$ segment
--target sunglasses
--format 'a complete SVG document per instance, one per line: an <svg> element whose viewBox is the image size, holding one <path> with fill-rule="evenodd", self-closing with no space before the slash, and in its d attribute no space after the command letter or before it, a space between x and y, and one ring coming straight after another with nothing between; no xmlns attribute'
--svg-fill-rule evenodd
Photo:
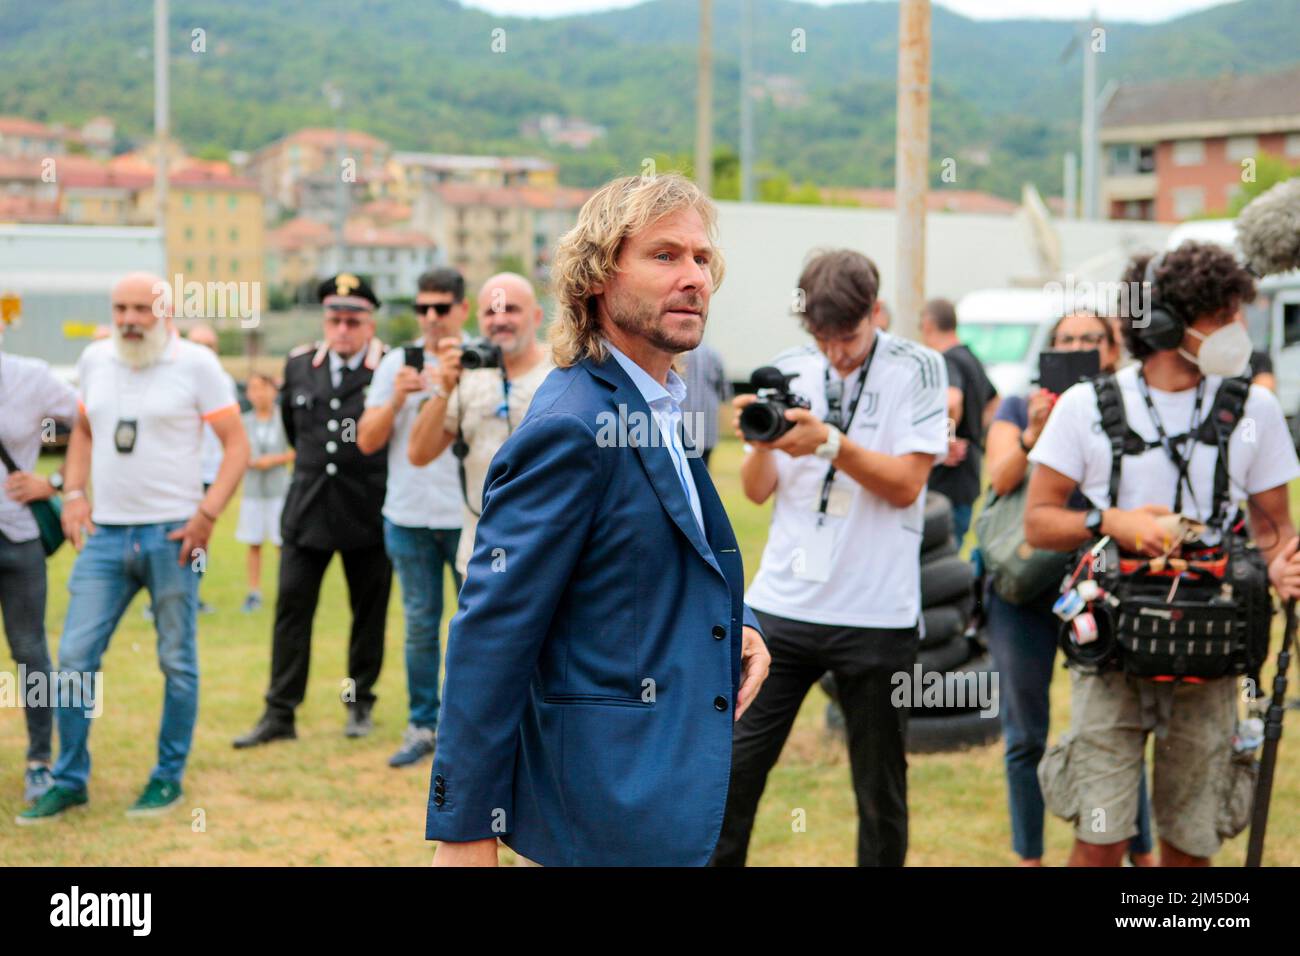
<svg viewBox="0 0 1300 956"><path fill-rule="evenodd" d="M414 309L417 315L426 315L431 311L435 312L440 317L446 317L454 306L454 303L436 303L426 304L416 303Z"/></svg>
<svg viewBox="0 0 1300 956"><path fill-rule="evenodd" d="M344 325L349 329L357 329L363 326L367 320L354 316L327 315L325 320L328 325L333 326Z"/></svg>
<svg viewBox="0 0 1300 956"><path fill-rule="evenodd" d="M1096 332L1094 333L1088 333L1076 336L1066 335L1058 336L1055 341L1056 347L1069 347L1077 342L1083 345L1091 347L1098 347L1106 338L1104 333Z"/></svg>

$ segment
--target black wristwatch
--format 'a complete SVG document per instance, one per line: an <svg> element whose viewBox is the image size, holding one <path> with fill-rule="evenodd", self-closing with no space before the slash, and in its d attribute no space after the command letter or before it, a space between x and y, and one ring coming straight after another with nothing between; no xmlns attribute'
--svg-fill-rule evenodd
<svg viewBox="0 0 1300 956"><path fill-rule="evenodd" d="M47 480L56 493L61 493L64 486L64 480L63 475L57 471L48 476Z"/></svg>
<svg viewBox="0 0 1300 956"><path fill-rule="evenodd" d="M1086 530L1093 535L1099 535L1103 517L1103 513L1101 509L1093 508L1086 513L1084 525Z"/></svg>

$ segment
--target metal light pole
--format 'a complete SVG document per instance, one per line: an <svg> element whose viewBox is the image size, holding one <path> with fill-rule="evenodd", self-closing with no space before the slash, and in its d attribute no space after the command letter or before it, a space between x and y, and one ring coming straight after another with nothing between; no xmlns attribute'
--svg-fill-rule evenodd
<svg viewBox="0 0 1300 956"><path fill-rule="evenodd" d="M699 0L700 25L698 43L697 107L695 149L695 180L700 189L708 196L712 193L712 55L711 47L712 21L712 0Z"/></svg>
<svg viewBox="0 0 1300 956"><path fill-rule="evenodd" d="M168 0L154 0L154 118L157 153L155 165L155 221L163 242L164 258L166 254L166 216L168 196L168 165L167 146L169 139L169 59L167 34L168 24Z"/></svg>
<svg viewBox="0 0 1300 956"><path fill-rule="evenodd" d="M742 0L740 101L740 136L741 200L747 202L753 201L753 119L751 90L752 76L752 24L753 0Z"/></svg>
<svg viewBox="0 0 1300 956"><path fill-rule="evenodd" d="M1098 190L1098 137L1096 95L1096 54L1092 33L1097 25L1095 12L1089 22L1083 42L1083 77L1081 142L1082 156L1082 198L1081 219L1094 221L1098 216L1097 202Z"/></svg>
<svg viewBox="0 0 1300 956"><path fill-rule="evenodd" d="M337 136L336 140L335 175L335 233L334 240L335 266L333 271L337 273L343 270L346 244L345 233L348 199L346 185L343 176L344 163L346 156L346 135L343 110L344 97L341 90L328 80L323 86L322 90L331 108L335 111Z"/></svg>
<svg viewBox="0 0 1300 956"><path fill-rule="evenodd" d="M894 324L901 337L918 338L920 312L925 297L925 224L930 132L931 7L929 0L900 0L895 188L898 272Z"/></svg>

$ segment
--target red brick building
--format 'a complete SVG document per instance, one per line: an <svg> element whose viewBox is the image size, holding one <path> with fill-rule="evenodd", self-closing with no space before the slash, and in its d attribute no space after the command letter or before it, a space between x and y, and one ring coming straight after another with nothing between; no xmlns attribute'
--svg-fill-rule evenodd
<svg viewBox="0 0 1300 956"><path fill-rule="evenodd" d="M1300 166L1300 67L1281 72L1119 86L1104 108L1100 122L1102 157L1100 189L1103 215L1112 219L1136 219L1175 222L1203 214L1227 213L1230 202L1263 153Z"/></svg>

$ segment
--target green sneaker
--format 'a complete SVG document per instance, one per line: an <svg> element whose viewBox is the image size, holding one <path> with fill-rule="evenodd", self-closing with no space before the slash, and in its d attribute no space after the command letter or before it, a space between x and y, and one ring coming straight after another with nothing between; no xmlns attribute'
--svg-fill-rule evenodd
<svg viewBox="0 0 1300 956"><path fill-rule="evenodd" d="M126 815L132 817L152 816L162 814L173 808L180 802L183 792L178 783L156 779L151 779L141 795L132 807L126 811Z"/></svg>
<svg viewBox="0 0 1300 956"><path fill-rule="evenodd" d="M50 821L63 814L68 810L88 803L88 796L85 790L74 790L56 785L48 790L29 808L20 813L15 819L16 824L20 826L39 825Z"/></svg>

